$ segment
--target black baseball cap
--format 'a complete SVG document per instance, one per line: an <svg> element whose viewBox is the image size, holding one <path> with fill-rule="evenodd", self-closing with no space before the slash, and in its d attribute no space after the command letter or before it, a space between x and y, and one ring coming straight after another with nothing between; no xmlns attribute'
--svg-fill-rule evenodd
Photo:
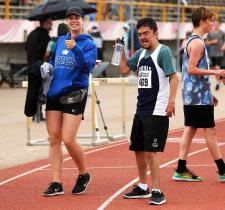
<svg viewBox="0 0 225 210"><path fill-rule="evenodd" d="M79 16L83 18L85 15L84 11L79 7L72 7L68 9L66 13L66 15L67 17L73 14Z"/></svg>

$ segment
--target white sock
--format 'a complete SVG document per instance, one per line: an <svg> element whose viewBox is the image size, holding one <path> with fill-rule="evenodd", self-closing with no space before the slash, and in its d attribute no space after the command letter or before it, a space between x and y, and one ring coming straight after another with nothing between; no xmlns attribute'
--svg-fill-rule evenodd
<svg viewBox="0 0 225 210"><path fill-rule="evenodd" d="M161 193L162 192L158 189L152 189L152 191L157 191Z"/></svg>
<svg viewBox="0 0 225 210"><path fill-rule="evenodd" d="M146 191L148 188L148 184L139 183L138 185L142 190Z"/></svg>

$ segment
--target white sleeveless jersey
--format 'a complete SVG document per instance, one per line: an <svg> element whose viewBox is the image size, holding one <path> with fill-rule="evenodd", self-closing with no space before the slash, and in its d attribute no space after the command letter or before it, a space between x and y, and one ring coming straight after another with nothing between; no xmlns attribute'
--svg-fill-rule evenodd
<svg viewBox="0 0 225 210"><path fill-rule="evenodd" d="M166 107L167 107L170 90L169 81L169 77L166 76L162 68L158 64L157 59L162 45L160 44L149 57L145 58L146 49L145 51L144 49L140 55L139 60L137 65L138 73L138 94L137 113L143 115L153 115L166 116Z"/></svg>

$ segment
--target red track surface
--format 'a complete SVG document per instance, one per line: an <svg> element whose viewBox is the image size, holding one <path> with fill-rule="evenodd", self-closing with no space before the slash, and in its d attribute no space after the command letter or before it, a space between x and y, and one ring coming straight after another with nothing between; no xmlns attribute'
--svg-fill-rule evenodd
<svg viewBox="0 0 225 210"><path fill-rule="evenodd" d="M76 196L71 194L71 190L74 184L77 171L74 167L72 160L67 158L63 165L63 183L65 195L47 198L41 196L41 192L46 188L51 178L51 172L47 160L40 161L16 167L0 170L0 210L43 210L47 209L62 210L80 210L105 209L117 210L124 209L128 210L157 209L169 209L173 210L180 209L190 210L197 209L206 209L210 210L219 209L225 209L225 195L224 184L217 181L217 170L213 161L204 143L197 142L192 144L191 151L191 155L188 159L188 163L193 170L204 178L203 182L198 183L176 182L171 179L177 160L179 145L178 141L168 141L165 152L161 154L161 188L166 195L167 203L161 206L149 206L147 199L135 199L137 200L123 199L121 193L125 191L130 190L137 177L137 172L133 153L128 150L128 145L127 141L122 141L114 144L101 147L90 151L86 151L86 158L88 167L92 177L92 180L86 193L83 195ZM217 135L224 158L225 156L225 120L221 120L217 122ZM181 137L182 129L170 132L169 137ZM204 138L201 130L196 134L196 139Z"/></svg>

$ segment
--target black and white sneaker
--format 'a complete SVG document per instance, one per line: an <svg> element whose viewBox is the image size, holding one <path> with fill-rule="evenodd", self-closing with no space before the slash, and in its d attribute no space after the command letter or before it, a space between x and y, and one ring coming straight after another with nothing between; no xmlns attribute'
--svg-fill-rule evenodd
<svg viewBox="0 0 225 210"><path fill-rule="evenodd" d="M151 192L151 195L149 203L151 205L160 205L166 203L166 201L163 193L155 190Z"/></svg>
<svg viewBox="0 0 225 210"><path fill-rule="evenodd" d="M44 196L51 196L60 195L64 194L63 188L61 183L55 182L51 182L53 183L50 183L49 187L41 194Z"/></svg>
<svg viewBox="0 0 225 210"><path fill-rule="evenodd" d="M124 198L130 199L145 198L149 198L151 195L148 188L146 191L140 188L139 186L135 185L132 191L123 195Z"/></svg>
<svg viewBox="0 0 225 210"><path fill-rule="evenodd" d="M83 175L79 175L77 179L76 183L72 191L73 194L81 194L85 192L89 183L91 179L90 175L88 174L90 173L87 173Z"/></svg>

